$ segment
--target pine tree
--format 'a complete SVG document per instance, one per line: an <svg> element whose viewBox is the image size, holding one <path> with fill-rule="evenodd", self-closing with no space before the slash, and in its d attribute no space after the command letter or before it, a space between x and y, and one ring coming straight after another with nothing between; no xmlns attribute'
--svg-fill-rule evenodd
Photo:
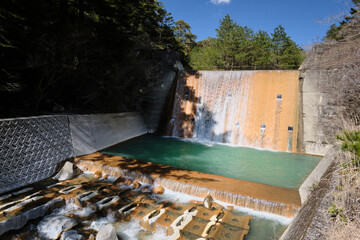
<svg viewBox="0 0 360 240"><path fill-rule="evenodd" d="M177 41L183 49L183 53L186 57L188 55L192 48L196 45L195 42L195 41L197 37L195 34L191 33L191 29L190 25L183 20L178 20L180 21L175 22L175 26L173 28L174 34Z"/></svg>
<svg viewBox="0 0 360 240"><path fill-rule="evenodd" d="M252 47L252 53L254 69L267 69L271 68L272 59L271 58L271 51L272 45L271 38L267 32L261 30L255 34L254 37Z"/></svg>

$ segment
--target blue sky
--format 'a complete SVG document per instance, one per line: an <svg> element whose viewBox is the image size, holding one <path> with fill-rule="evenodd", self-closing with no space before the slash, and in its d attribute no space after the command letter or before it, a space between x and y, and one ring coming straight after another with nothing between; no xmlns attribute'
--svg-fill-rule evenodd
<svg viewBox="0 0 360 240"><path fill-rule="evenodd" d="M198 36L198 40L202 40L208 37L215 37L216 33L215 29L219 26L219 20L223 18L227 13L241 26L247 26L256 31L260 30L264 30L269 33L273 32L273 29L280 24L284 26L287 33L296 43L302 46L311 44L319 38L321 39L325 34L330 24L321 24L317 22L342 13L346 13L350 10L350 6L345 5L343 0L247 0L159 0L165 4L166 10L172 14L175 21L182 19L189 23L192 28L192 32Z"/></svg>

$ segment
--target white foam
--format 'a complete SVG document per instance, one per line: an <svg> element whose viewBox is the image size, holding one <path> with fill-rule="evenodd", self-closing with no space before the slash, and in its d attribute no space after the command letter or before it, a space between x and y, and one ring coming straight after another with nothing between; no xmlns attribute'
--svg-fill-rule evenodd
<svg viewBox="0 0 360 240"><path fill-rule="evenodd" d="M112 224L116 222L115 214L113 212L109 212L109 213L106 217L98 219L92 222L90 226L86 229L92 229L98 231L103 226L107 224Z"/></svg>
<svg viewBox="0 0 360 240"><path fill-rule="evenodd" d="M234 207L234 211L244 213L248 215L256 217L274 221L281 223L279 224L287 225L291 222L292 218L289 218L282 216L266 212L257 211L249 208L242 207L227 203L216 200L213 200L217 203L225 207L229 206L233 206ZM185 203L189 202L193 200L202 202L205 199L194 196L183 193L175 192L171 190L166 188L164 194L155 197L158 198L163 201L173 201L181 203Z"/></svg>
<svg viewBox="0 0 360 240"><path fill-rule="evenodd" d="M256 147L248 146L243 146L234 144L217 142L213 142L206 139L194 138L184 138L173 136L162 136L162 138L171 138L176 139L180 141L194 143L203 145L211 147L216 145L223 146L238 148L246 148L253 149L261 151L276 152L283 152L277 150L265 148Z"/></svg>
<svg viewBox="0 0 360 240"><path fill-rule="evenodd" d="M94 208L91 206L90 205L84 208L82 208L75 204L73 199L69 199L71 200L67 200L65 206L64 206L61 208L57 209L56 213L60 215L65 215L70 213L81 217L86 217L95 212Z"/></svg>
<svg viewBox="0 0 360 240"><path fill-rule="evenodd" d="M167 236L165 229L158 229L154 232L151 232L146 230L141 227L138 220L132 220L129 222L123 222L115 225L116 230L118 235L124 240L132 240L136 239L149 240L165 240L169 239L169 236Z"/></svg>

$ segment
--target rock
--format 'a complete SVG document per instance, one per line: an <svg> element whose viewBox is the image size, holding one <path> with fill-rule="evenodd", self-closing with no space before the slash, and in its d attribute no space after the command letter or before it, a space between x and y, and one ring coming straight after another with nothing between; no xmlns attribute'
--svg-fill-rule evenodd
<svg viewBox="0 0 360 240"><path fill-rule="evenodd" d="M96 171L94 174L94 178L97 178L98 179L102 177L102 172L100 171Z"/></svg>
<svg viewBox="0 0 360 240"><path fill-rule="evenodd" d="M153 189L153 191L155 194L159 194L159 195L163 194L165 190L164 189L162 186L159 185Z"/></svg>
<svg viewBox="0 0 360 240"><path fill-rule="evenodd" d="M150 187L151 186L146 186L142 188L141 191L144 192L151 192Z"/></svg>
<svg viewBox="0 0 360 240"><path fill-rule="evenodd" d="M134 182L130 179L128 179L126 182L127 185L130 185Z"/></svg>
<svg viewBox="0 0 360 240"><path fill-rule="evenodd" d="M115 227L111 224L107 224L103 226L99 229L99 230L96 236L96 240L118 240L116 233Z"/></svg>
<svg viewBox="0 0 360 240"><path fill-rule="evenodd" d="M38 229L39 235L41 239L55 239L59 238L62 232L69 230L78 224L76 222L74 219L65 216L54 214L50 214L41 220L37 227Z"/></svg>
<svg viewBox="0 0 360 240"><path fill-rule="evenodd" d="M134 181L133 185L133 189L137 189L141 187L141 185L138 181Z"/></svg>
<svg viewBox="0 0 360 240"><path fill-rule="evenodd" d="M215 202L214 201L213 206L215 209L220 209L221 210L225 209L225 207Z"/></svg>
<svg viewBox="0 0 360 240"><path fill-rule="evenodd" d="M118 177L114 182L114 184L120 184L125 182L127 180L123 177Z"/></svg>
<svg viewBox="0 0 360 240"><path fill-rule="evenodd" d="M235 210L234 209L234 207L232 206L227 206L227 209L231 211Z"/></svg>
<svg viewBox="0 0 360 240"><path fill-rule="evenodd" d="M89 240L95 240L95 238L93 234L91 234L88 239Z"/></svg>
<svg viewBox="0 0 360 240"><path fill-rule="evenodd" d="M83 238L83 236L79 234L78 234L76 230L72 230L64 232L63 232L61 236L60 240L82 240Z"/></svg>
<svg viewBox="0 0 360 240"><path fill-rule="evenodd" d="M104 180L108 179L108 174L104 174L103 177L103 179L106 179Z"/></svg>
<svg viewBox="0 0 360 240"><path fill-rule="evenodd" d="M213 204L213 199L211 195L207 195L205 199L204 200L203 205L204 203L205 208L211 209Z"/></svg>
<svg viewBox="0 0 360 240"><path fill-rule="evenodd" d="M72 178L79 173L80 170L72 163L68 161L64 164L64 165L62 169L54 176L54 179L57 179L62 181L71 179Z"/></svg>
<svg viewBox="0 0 360 240"><path fill-rule="evenodd" d="M84 207L86 205L78 198L76 197L72 200L74 200L74 204L80 207Z"/></svg>

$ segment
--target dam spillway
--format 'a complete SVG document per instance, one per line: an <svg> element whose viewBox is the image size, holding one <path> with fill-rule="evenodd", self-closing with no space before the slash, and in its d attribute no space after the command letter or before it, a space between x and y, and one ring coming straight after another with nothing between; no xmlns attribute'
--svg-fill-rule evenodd
<svg viewBox="0 0 360 240"><path fill-rule="evenodd" d="M298 103L299 75L298 71L207 71L191 72L181 71L178 75L176 90L171 116L167 128L167 135L176 137L189 138L196 138L201 140L233 144L239 146L253 147L285 151L296 152L296 146L298 119Z"/></svg>

